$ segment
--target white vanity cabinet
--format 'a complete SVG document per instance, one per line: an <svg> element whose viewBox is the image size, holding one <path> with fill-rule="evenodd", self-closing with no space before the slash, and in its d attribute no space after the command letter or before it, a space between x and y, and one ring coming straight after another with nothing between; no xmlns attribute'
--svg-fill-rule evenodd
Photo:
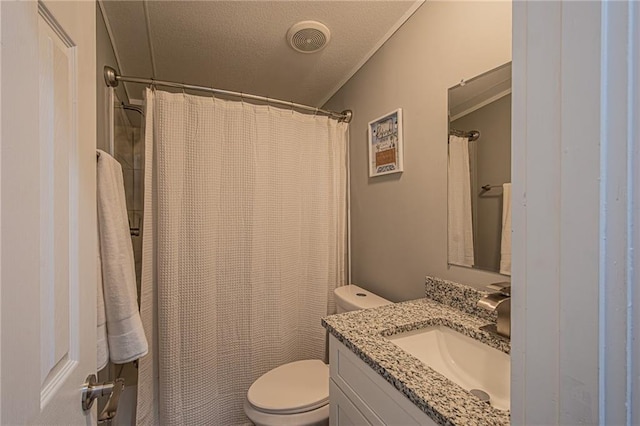
<svg viewBox="0 0 640 426"><path fill-rule="evenodd" d="M407 398L360 359L332 335L330 337L330 425L335 426L364 425L433 425L437 424Z"/></svg>

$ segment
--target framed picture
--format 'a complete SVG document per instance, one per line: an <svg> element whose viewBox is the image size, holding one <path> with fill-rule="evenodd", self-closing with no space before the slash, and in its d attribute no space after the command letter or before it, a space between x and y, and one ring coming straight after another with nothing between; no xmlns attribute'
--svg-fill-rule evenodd
<svg viewBox="0 0 640 426"><path fill-rule="evenodd" d="M401 172L403 171L403 147L402 124L402 108L396 110L370 122L368 126L369 160L369 176L372 177Z"/></svg>

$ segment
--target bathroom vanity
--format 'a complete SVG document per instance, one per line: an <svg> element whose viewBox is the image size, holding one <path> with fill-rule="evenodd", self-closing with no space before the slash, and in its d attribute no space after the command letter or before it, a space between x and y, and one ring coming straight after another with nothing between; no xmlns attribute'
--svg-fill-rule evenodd
<svg viewBox="0 0 640 426"><path fill-rule="evenodd" d="M364 425L368 424L377 425L391 424L414 425L438 425L433 420L372 369L332 335L330 339L330 405L332 424L345 426L350 425Z"/></svg>
<svg viewBox="0 0 640 426"><path fill-rule="evenodd" d="M509 387L508 354L510 350L509 340L485 331L481 327L495 320L495 315L478 308L477 301L486 293L448 281L428 277L425 291L431 297L323 318L322 324L330 333L330 404L332 425L373 424L459 425L476 424L509 425L508 401ZM435 338L427 343L429 349L438 341L452 336L451 353L438 349L432 352L445 353L445 358L457 351L468 353L481 350L466 357L472 362L464 374L455 375L424 359L410 346L401 347L400 341L405 335L412 339ZM484 383L493 400L493 405L472 394L466 375L477 373L476 383Z"/></svg>

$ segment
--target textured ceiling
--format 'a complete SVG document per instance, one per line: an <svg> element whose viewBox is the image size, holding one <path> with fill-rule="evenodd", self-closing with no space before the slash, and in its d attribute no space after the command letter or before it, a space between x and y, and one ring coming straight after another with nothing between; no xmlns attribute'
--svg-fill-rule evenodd
<svg viewBox="0 0 640 426"><path fill-rule="evenodd" d="M118 1L102 0L101 4L123 74L138 77L150 77L254 94L317 106L321 106L340 88L419 6L423 0L359 1ZM331 32L331 41L322 51L310 54L297 53L286 42L286 31L295 23L303 20L317 20L328 26ZM127 83L127 91L131 99L140 99L143 86Z"/></svg>

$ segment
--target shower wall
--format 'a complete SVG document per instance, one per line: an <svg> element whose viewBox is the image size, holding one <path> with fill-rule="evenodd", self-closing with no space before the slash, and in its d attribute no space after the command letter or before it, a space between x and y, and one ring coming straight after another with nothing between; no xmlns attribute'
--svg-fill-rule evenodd
<svg viewBox="0 0 640 426"><path fill-rule="evenodd" d="M144 138L141 128L144 121L139 113L134 111L126 111L122 109L122 102L129 103L127 95L122 84L115 90L114 109L114 127L111 128L109 120L110 100L109 91L103 79L103 66L108 65L120 72L114 51L100 8L96 7L96 56L97 124L97 148L109 152L111 131L114 135L114 155L122 165L125 184L125 192L129 221L133 228L142 227L143 172L144 162ZM136 388L138 377L136 363L117 365L110 363L98 373L99 382L110 381L118 377L125 378L125 390L121 398L116 418L111 422L113 426L135 424ZM140 236L131 236L135 261L138 291L140 286L141 252L142 235L140 231ZM106 398L101 398L98 402L98 411L101 411L106 403Z"/></svg>
<svg viewBox="0 0 640 426"><path fill-rule="evenodd" d="M124 109L121 100L114 96L114 150L113 155L122 166L127 210L134 254L137 290L139 302L141 275L142 247L142 232L144 181L144 141L143 130L140 124L142 120L139 112ZM128 363L123 365L115 365L111 367L111 377L123 377L127 386L137 385L137 369L135 363Z"/></svg>
<svg viewBox="0 0 640 426"><path fill-rule="evenodd" d="M132 237L136 270L136 280L138 288L138 294L140 293L141 253L141 246L142 240L141 236L143 212L144 147L144 140L142 136L143 131L139 125L131 124L134 120L128 116L139 112L125 110L122 106L120 101L116 96L114 108L114 157L122 164L127 210Z"/></svg>

